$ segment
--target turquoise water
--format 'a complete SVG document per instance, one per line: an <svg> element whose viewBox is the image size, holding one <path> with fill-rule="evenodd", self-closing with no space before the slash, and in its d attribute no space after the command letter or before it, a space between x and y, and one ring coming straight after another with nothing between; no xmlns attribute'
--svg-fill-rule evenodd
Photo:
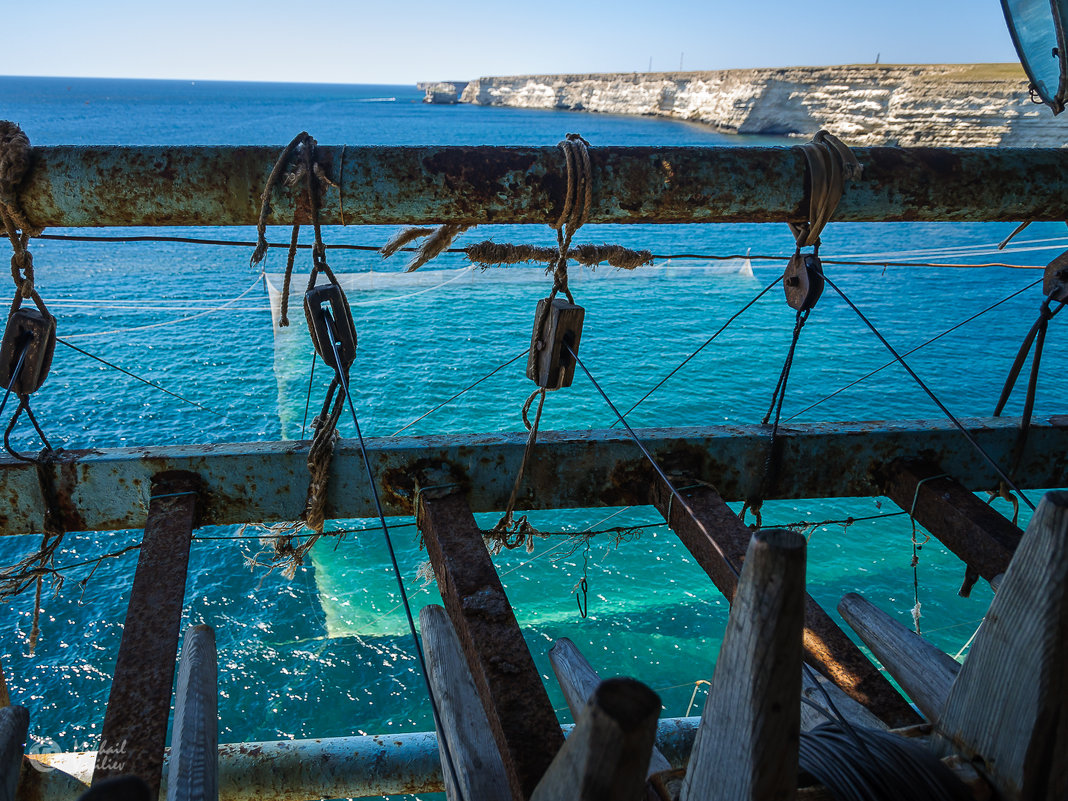
<svg viewBox="0 0 1068 801"><path fill-rule="evenodd" d="M273 332L266 291L242 248L143 243L97 244L40 241L33 246L38 285L70 342L209 407L201 411L62 347L34 407L54 445L73 448L299 437L312 351L300 327ZM193 545L185 622L215 625L220 653L221 740L231 741L426 730L432 722L380 533L373 530L320 544L292 582L246 563L260 550L256 540L206 539ZM325 144L553 144L569 131L579 131L595 145L788 143L730 138L693 125L650 119L425 104L411 87L208 83L0 78L0 117L21 122L35 144L284 143L305 128ZM495 560L561 719L570 719L545 655L555 637L570 636L602 672L639 677L661 694L667 716L686 714L697 680L710 678L728 606L667 528L652 525L622 544L602 534L589 551L589 618L579 618L573 589L583 573L583 550L563 536L537 542L534 552L503 553ZM459 257L442 257L422 274L400 276L403 266L362 252L336 251L329 261L338 272L371 274L350 296L361 345L353 373L354 400L365 435L387 436L528 346L534 305L551 284L537 268L461 273ZM33 738L49 738L65 751L96 747L136 557L129 555L102 563L82 587L90 567L72 568L57 595L46 594L38 652L27 653L32 599L21 596L3 607L0 655L15 700L31 708ZM630 275L603 269L572 274L576 299L587 308L582 358L619 407L626 408L780 272L781 265L753 260L754 276L724 275L692 261ZM636 426L754 423L764 415L788 344L794 317L776 288L630 417ZM1003 269L834 267L832 276L896 346L907 349L1039 278L1039 272ZM900 517L815 528L810 537L809 591L830 610L843 593L857 589L908 624L914 602L909 521ZM824 257L876 254L874 258L1043 264L1068 245L1062 225L1034 225L1004 254L987 253L1012 224L832 224L824 235ZM1037 312L1039 289L1034 288L909 359L956 415L989 415L1016 348ZM828 291L803 333L783 413L788 417L888 360L880 345L842 303ZM649 226L587 226L577 239L650 248L659 253L785 253L793 243L785 225ZM923 631L951 654L964 647L991 598L985 585L961 600L962 565L933 541L922 548L919 570ZM530 390L520 361L405 433L520 431L519 408ZM795 420L937 419L938 411L900 369L891 367ZM542 429L605 428L614 418L588 381L578 377L573 387L548 397ZM877 498L768 503L765 523L836 520L896 512L888 501ZM652 509L539 512L534 525L558 533L655 523ZM1068 378L1054 358L1065 346L1064 325L1051 326L1036 414L1062 412ZM425 558L410 520L397 519L394 536L415 607L439 599L415 574ZM73 565L137 540L135 531L67 535L56 564ZM466 234L460 245L485 238L553 244L549 228L485 226ZM381 245L395 227L326 228L326 242ZM11 561L36 547L35 537L9 537L0 542L0 559ZM247 240L252 230L199 228L161 232ZM204 537L234 537L236 527L200 530ZM15 447L39 447L21 425ZM266 270L280 272L285 258L273 251ZM321 369L315 376L313 407L325 387ZM337 528L362 529L373 521L338 521Z"/></svg>

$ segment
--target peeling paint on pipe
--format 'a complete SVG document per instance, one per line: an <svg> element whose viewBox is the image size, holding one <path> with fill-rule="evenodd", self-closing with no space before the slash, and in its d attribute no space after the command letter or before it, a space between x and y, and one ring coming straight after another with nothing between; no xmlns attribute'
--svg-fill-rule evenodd
<svg viewBox="0 0 1068 801"><path fill-rule="evenodd" d="M18 198L31 221L45 227L255 225L262 189L282 146L52 146L35 148L33 165ZM565 158L557 147L450 146L320 146L320 162L337 187L327 187L322 200L323 224L551 223L560 217L566 188ZM592 223L774 222L801 221L807 205L805 157L792 147L592 147ZM1060 220L1068 181L1068 149L874 147L853 150L865 171L848 185L834 219L841 221L977 221ZM295 213L306 219L308 209L297 209L288 190L278 192L273 201L272 224L291 223Z"/></svg>
<svg viewBox="0 0 1068 801"><path fill-rule="evenodd" d="M443 791L443 784L435 732L415 733L253 743L225 744L219 747L219 801L306 801L313 798L342 798ZM15 801L72 801L91 779L95 751L28 755ZM700 717L661 719L657 734L657 746L676 769L688 759ZM168 766L165 762L161 797L165 796ZM567 735L573 726L561 726Z"/></svg>

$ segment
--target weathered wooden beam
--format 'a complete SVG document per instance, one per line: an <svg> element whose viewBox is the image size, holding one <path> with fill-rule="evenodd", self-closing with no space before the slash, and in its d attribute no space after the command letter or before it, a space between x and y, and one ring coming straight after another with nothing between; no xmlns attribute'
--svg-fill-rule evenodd
<svg viewBox="0 0 1068 801"><path fill-rule="evenodd" d="M836 719L825 695L829 695L834 707L850 724L865 727L886 730L888 726L864 707L823 676L802 670L801 731L808 731L823 723ZM820 709L815 708L812 704L816 704ZM823 714L825 709L829 714Z"/></svg>
<svg viewBox="0 0 1068 801"><path fill-rule="evenodd" d="M420 611L420 623L429 678L437 701L441 727L436 729L439 743L447 743L453 765L449 766L445 748L439 749L447 801L506 801L511 798L510 786L500 754L457 636L444 608L430 604Z"/></svg>
<svg viewBox="0 0 1068 801"><path fill-rule="evenodd" d="M691 487L683 493L692 515L679 503L675 502L666 484L661 479L652 485L651 501L661 512L672 529L728 600L733 600L752 532L727 505L714 489L705 486ZM804 659L849 694L893 727L920 721L907 703L811 596L804 594Z"/></svg>
<svg viewBox="0 0 1068 801"><path fill-rule="evenodd" d="M557 640L549 653L550 661L573 717L576 721L602 680L571 639L565 637ZM655 745L650 756L647 777L650 781L646 796L651 801L656 801L672 795L670 787L682 784L673 774L672 765Z"/></svg>
<svg viewBox="0 0 1068 801"><path fill-rule="evenodd" d="M645 685L632 679L612 678L599 685L578 717L574 728L531 797L531 801L641 801L646 791L645 777L654 742L661 705L659 697Z"/></svg>
<svg viewBox="0 0 1068 801"><path fill-rule="evenodd" d="M947 474L942 467L931 463L897 460L886 467L884 493L903 510L911 513L915 519L960 558L975 574L989 581L1004 573L1020 540L1022 533L1019 528ZM966 595L970 589L967 582L961 593Z"/></svg>
<svg viewBox="0 0 1068 801"><path fill-rule="evenodd" d="M800 728L803 604L805 596L805 540L799 533L782 530L767 530L754 533L747 553L687 771L681 801L763 801L767 799L792 799L796 793Z"/></svg>
<svg viewBox="0 0 1068 801"><path fill-rule="evenodd" d="M929 722L935 723L941 714L952 685L960 670L960 663L856 593L849 593L843 597L838 606L840 614L916 705Z"/></svg>
<svg viewBox="0 0 1068 801"><path fill-rule="evenodd" d="M527 800L563 743L559 725L545 689L465 497L454 488L427 488L420 492L417 519L436 576L438 588L460 643L503 762L514 801Z"/></svg>
<svg viewBox="0 0 1068 801"><path fill-rule="evenodd" d="M5 707L10 705L10 697L5 674L3 668L2 663L0 663L0 708Z"/></svg>
<svg viewBox="0 0 1068 801"><path fill-rule="evenodd" d="M559 638L549 653L550 661L574 719L577 720L590 698L603 680L570 638ZM649 765L649 775L671 769L671 765L658 749L654 747Z"/></svg>
<svg viewBox="0 0 1068 801"><path fill-rule="evenodd" d="M196 516L197 477L189 474L162 474L155 481L109 696L93 778L94 785L108 778L126 774L137 775L147 783L155 797L159 793L175 669L190 544Z"/></svg>
<svg viewBox="0 0 1068 801"><path fill-rule="evenodd" d="M214 629L204 624L189 627L185 632L179 665L166 792L166 801L218 801L218 778L217 658Z"/></svg>
<svg viewBox="0 0 1068 801"><path fill-rule="evenodd" d="M163 470L197 472L205 482L200 521L203 525L298 519L306 500L308 441L62 451L56 456L55 483L68 530L123 530L143 527L151 476ZM882 494L872 472L895 459L928 455L973 490L996 486L997 476L954 427L942 421L797 424L780 431L782 470L766 498L856 497ZM517 499L520 510L645 505L654 474L624 431L539 432L539 458L527 465L528 489ZM366 439L387 515L411 515L414 489L410 476L414 468L431 463L446 464L467 483L471 508L478 513L505 508L527 439L525 433L450 435ZM653 455L668 471L714 484L726 500L743 500L756 490L767 453L766 426L730 426L644 429L637 432ZM1025 487L1068 486L1068 416L1035 418L1017 480ZM40 532L44 506L34 465L0 457L0 534ZM341 439L334 452L326 513L333 520L376 515L357 441ZM964 423L983 447L998 462L1006 464L1017 439L1017 422L1001 418L965 419Z"/></svg>
<svg viewBox="0 0 1068 801"><path fill-rule="evenodd" d="M32 222L47 227L203 225L253 225L257 221L261 193L282 146L56 146L35 148L32 168L17 198ZM548 223L560 218L567 185L565 159L557 147L472 146L323 146L318 148L318 160L333 183L324 190L321 215L323 224ZM589 215L590 223L779 222L804 220L807 163L799 149L775 147L597 147L590 148L593 199ZM864 175L848 184L834 217L841 221L1053 220L1064 189L1058 177L1068 171L1068 156L1061 149L855 147ZM291 223L295 209L290 192L278 191L269 223ZM307 208L299 208L302 221L307 221Z"/></svg>
<svg viewBox="0 0 1068 801"><path fill-rule="evenodd" d="M1008 799L1068 799L1068 670L1064 669L1068 661L1068 491L1046 493L1030 523L950 693L937 730L964 756L981 758L994 785Z"/></svg>
<svg viewBox="0 0 1068 801"><path fill-rule="evenodd" d="M15 801L21 765L28 731L29 713L25 707L8 705L0 709L0 801Z"/></svg>

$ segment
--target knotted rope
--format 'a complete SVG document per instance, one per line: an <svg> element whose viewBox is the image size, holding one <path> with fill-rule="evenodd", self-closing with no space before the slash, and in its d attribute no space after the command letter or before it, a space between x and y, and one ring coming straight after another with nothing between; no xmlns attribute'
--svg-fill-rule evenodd
<svg viewBox="0 0 1068 801"><path fill-rule="evenodd" d="M465 254L469 261L484 268L527 262L537 262L556 265L560 257L559 248L541 247L531 245L500 243L484 241L465 248ZM653 254L647 250L634 250L618 245L605 244L601 245L581 244L567 250L567 258L588 267L593 267L603 262L618 269L632 270L653 262Z"/></svg>
<svg viewBox="0 0 1068 801"><path fill-rule="evenodd" d="M564 207L554 227L557 233L558 256L552 267L554 282L550 300L561 290L571 304L575 302L569 289L567 267L569 250L574 234L587 221L592 201L592 173L587 141L580 134L570 133L558 145L565 157L567 182Z"/></svg>
<svg viewBox="0 0 1068 801"><path fill-rule="evenodd" d="M283 523L268 527L270 541L273 548L272 566L284 565L282 574L292 579L307 553L324 532L327 490L334 447L338 439L337 425L344 406L344 395L336 373L327 392L321 411L313 420L313 433L308 455L309 484L301 523ZM265 235L267 219L271 211L270 201L273 193L280 183L293 188L303 182L314 232L314 243L312 247L312 267L307 286L308 291L314 288L320 273L326 276L329 282L340 288L339 282L326 261L326 247L322 238L320 215L323 184L335 185L317 159L317 141L306 132L302 132L284 148L270 174L261 197L261 206L257 229L257 246L251 258L251 265L258 265L267 254L268 246ZM288 303L297 247L300 223L294 219L281 300L279 326L289 326ZM303 541L298 539L305 526L312 531ZM349 366L343 364L338 367L343 371L347 383Z"/></svg>
<svg viewBox="0 0 1068 801"><path fill-rule="evenodd" d="M815 134L811 142L796 147L804 154L807 164L809 207L807 221L799 224L788 223L794 235L798 249L812 245L818 253L821 232L833 216L843 194L846 181L860 178L862 167L848 146L827 131L821 130Z"/></svg>

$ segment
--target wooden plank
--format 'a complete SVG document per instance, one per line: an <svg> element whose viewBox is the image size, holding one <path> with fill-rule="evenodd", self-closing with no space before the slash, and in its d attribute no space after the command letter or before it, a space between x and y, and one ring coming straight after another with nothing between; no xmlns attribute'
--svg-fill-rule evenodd
<svg viewBox="0 0 1068 801"><path fill-rule="evenodd" d="M196 476L185 474L163 474L155 482L128 607L93 776L93 784L117 775L134 774L146 782L154 797L159 794L187 571L188 558L196 509Z"/></svg>
<svg viewBox="0 0 1068 801"><path fill-rule="evenodd" d="M546 691L465 497L453 491L428 489L419 493L418 521L437 580L438 589L464 652L466 660L503 761L514 800L521 801L529 797L564 741Z"/></svg>
<svg viewBox="0 0 1068 801"><path fill-rule="evenodd" d="M835 710L852 725L885 730L888 728L885 723L823 676L815 674L815 681L807 671L802 670L801 731L808 731L823 723L836 719L833 715ZM815 704L831 713L830 718L811 704ZM834 708L830 709L825 694L830 695Z"/></svg>
<svg viewBox="0 0 1068 801"><path fill-rule="evenodd" d="M800 534L784 530L763 530L753 535L731 611L683 786L681 801L774 801L793 798L797 789L800 722L803 611L806 542Z"/></svg>
<svg viewBox="0 0 1068 801"><path fill-rule="evenodd" d="M285 441L62 451L55 456L57 493L71 531L105 531L144 527L151 476L162 470L193 471L203 478L201 525L297 519L306 501L308 441ZM912 421L793 424L780 432L782 466L765 499L873 496L883 492L874 474L883 463L926 455L975 491L997 485L997 475L948 421ZM538 490L519 495L519 510L646 505L654 474L626 431L611 430L539 432L537 459L528 464L526 485ZM524 450L527 433L486 433L368 438L366 443L386 515L413 515L414 489L410 475L425 464L443 463L468 482L470 506L475 513L505 509ZM725 501L744 500L755 490L767 452L767 427L731 425L641 429L636 432L656 460L675 474L697 477L714 485ZM1023 487L1068 487L1068 416L1035 417L1016 480ZM40 532L44 507L34 465L0 456L0 535ZM376 514L357 440L341 439L334 448L326 514L330 519L368 517ZM969 418L961 421L993 459L1007 464L1018 437L1018 422L1005 418Z"/></svg>
<svg viewBox="0 0 1068 801"><path fill-rule="evenodd" d="M752 532L727 505L715 490L706 486L690 488L683 494L694 515L688 514L682 504L674 502L667 485L658 479L653 486L651 502L659 509L672 529L727 599L732 601L737 587L737 579ZM856 700L891 726L903 726L919 722L920 718L875 667L811 596L804 595L804 659Z"/></svg>
<svg viewBox="0 0 1068 801"><path fill-rule="evenodd" d="M856 593L849 593L843 597L838 606L839 612L916 705L929 722L935 723L941 714L953 683L960 670L960 664L947 654Z"/></svg>
<svg viewBox="0 0 1068 801"><path fill-rule="evenodd" d="M646 686L632 679L614 678L599 684L577 721L576 725L531 797L531 801L641 801L646 791L645 778L654 741L661 704L659 697Z"/></svg>
<svg viewBox="0 0 1068 801"><path fill-rule="evenodd" d="M1068 661L1068 492L1047 492L1035 513L947 699L938 730L964 757L981 757L995 786L1008 799L1068 799L1068 671L1064 668Z"/></svg>
<svg viewBox="0 0 1068 801"><path fill-rule="evenodd" d="M0 709L0 801L15 801L20 772L28 730L29 712L25 707L8 705Z"/></svg>
<svg viewBox="0 0 1068 801"><path fill-rule="evenodd" d="M420 611L420 621L428 673L437 703L441 727L437 729L438 741L448 743L453 767L448 764L444 748L439 748L447 800L454 801L505 801L511 797L509 780L459 641L445 610L439 605L428 605ZM453 782L453 768L457 782Z"/></svg>
<svg viewBox="0 0 1068 801"><path fill-rule="evenodd" d="M916 521L944 544L978 575L989 582L1004 573L1019 543L1022 533L1019 528L952 478L940 467L929 462L897 460L886 468L884 491L902 510L912 513ZM970 586L966 583L962 591L963 596L968 594Z"/></svg>
<svg viewBox="0 0 1068 801"><path fill-rule="evenodd" d="M214 629L207 624L188 627L185 633L179 665L169 763L166 799L170 801L218 801L218 771L217 655Z"/></svg>
<svg viewBox="0 0 1068 801"><path fill-rule="evenodd" d="M572 641L567 637L558 639L549 653L550 661L573 717L577 721L602 679ZM648 776L672 769L670 763L655 746L651 755L648 772Z"/></svg>

